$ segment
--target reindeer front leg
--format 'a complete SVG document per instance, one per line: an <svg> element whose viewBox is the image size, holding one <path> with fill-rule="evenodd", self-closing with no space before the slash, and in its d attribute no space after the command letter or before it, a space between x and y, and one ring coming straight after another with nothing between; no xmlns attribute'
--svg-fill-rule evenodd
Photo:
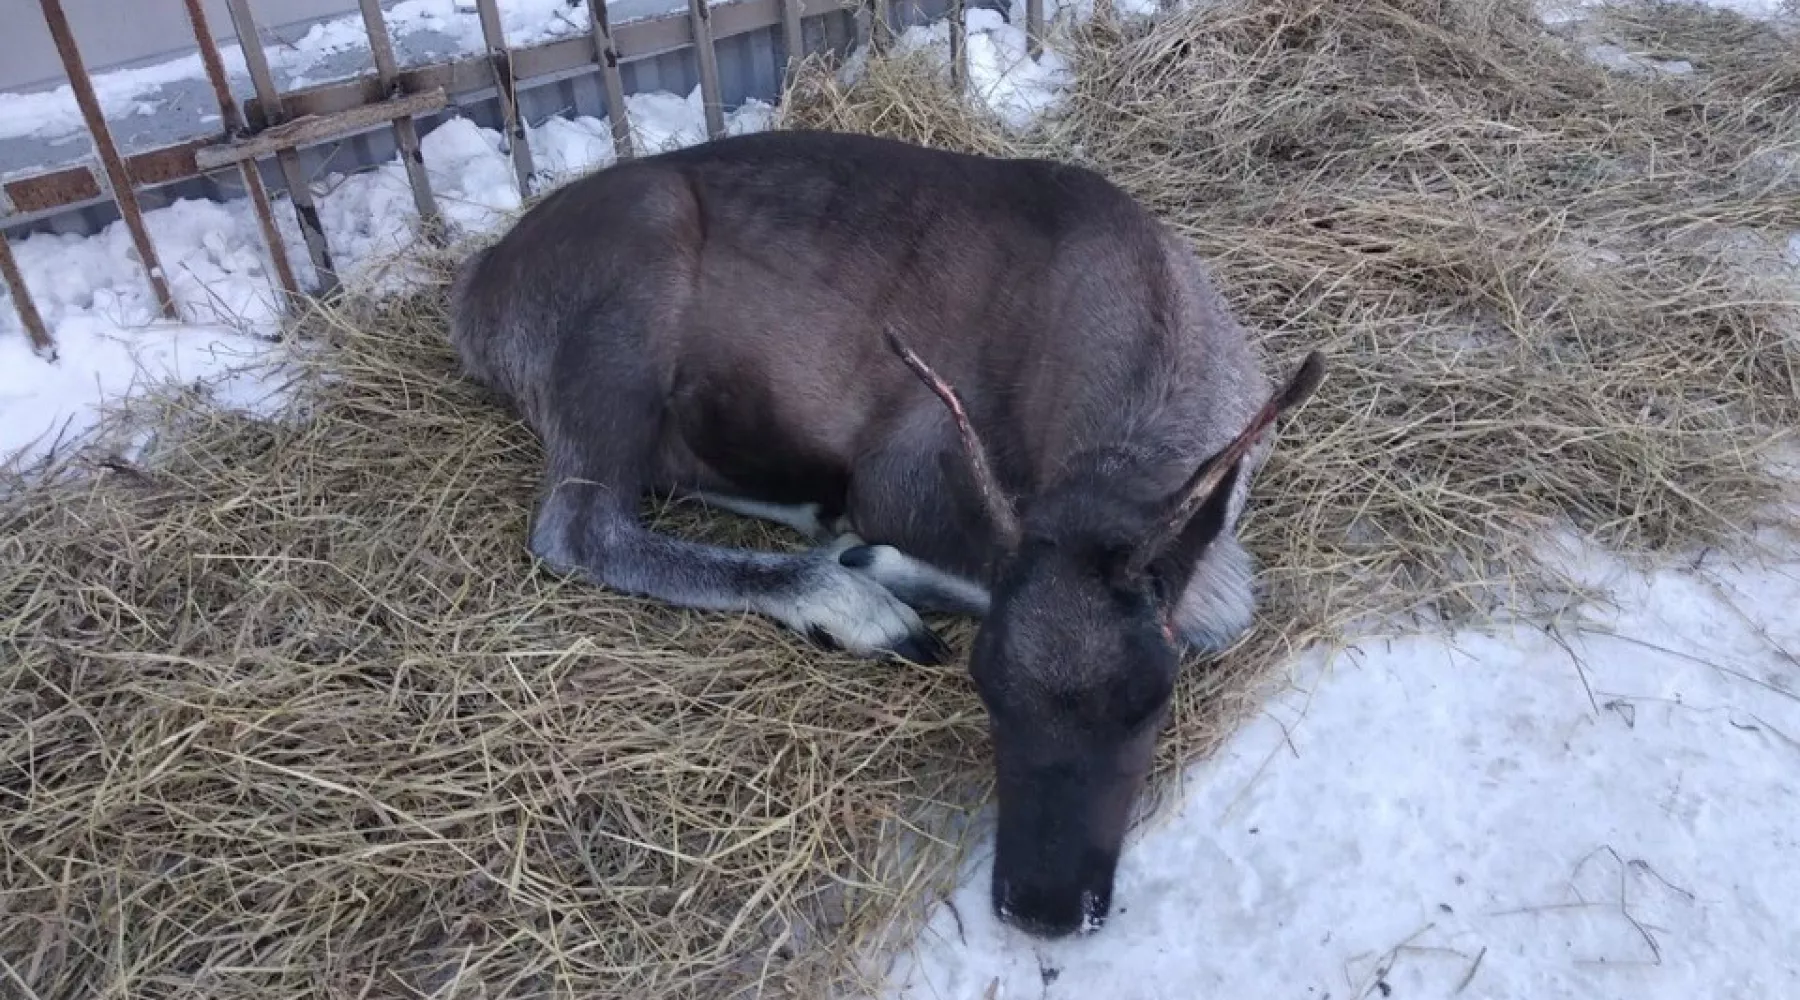
<svg viewBox="0 0 1800 1000"><path fill-rule="evenodd" d="M791 505L773 504L734 496L701 491L693 494L706 505L746 517L781 525L825 544L817 552L838 562L881 586L915 611L984 617L991 601L986 587L923 562L890 545L870 545L852 531L847 517L823 519L820 504Z"/></svg>
<svg viewBox="0 0 1800 1000"><path fill-rule="evenodd" d="M854 535L846 535L837 542L844 547L837 560L843 565L865 575L912 608L920 612L952 614L981 618L987 615L990 605L990 593L986 587L913 558L893 546L865 544Z"/></svg>

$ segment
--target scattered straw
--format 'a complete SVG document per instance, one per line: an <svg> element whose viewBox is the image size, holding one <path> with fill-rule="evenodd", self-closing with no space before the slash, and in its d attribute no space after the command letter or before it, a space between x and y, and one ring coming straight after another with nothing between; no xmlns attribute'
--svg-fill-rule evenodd
<svg viewBox="0 0 1800 1000"><path fill-rule="evenodd" d="M298 330L319 347L299 363L310 420L256 423L188 398L158 400L149 454L17 487L0 506L0 976L8 995L173 997L816 996L855 977L854 957L941 886L964 845L957 818L984 796L982 716L958 667L901 670L824 653L758 619L686 612L534 573L521 544L540 462L532 435L455 373L436 294L317 309ZM1466 618L1556 587L1529 543L1563 519L1627 549L1724 539L1777 488L1761 463L1769 442L1800 419L1794 289L1775 280L1767 234L1800 226L1792 157L1800 145L1793 43L1727 15L1666 8L1612 14L1600 27L1622 46L1699 66L1693 79L1607 74L1534 25L1522 4L1497 0L1226 0L1146 34L1099 22L1074 41L1083 80L1065 116L1037 135L1015 139L954 101L922 62L877 63L855 87L810 72L790 97L789 124L872 130L963 149L1066 157L1099 166L1144 199L1216 262L1225 288L1279 360L1323 348L1335 369L1285 435L1260 485L1248 533L1272 586L1261 627L1217 667L1189 671L1164 748L1164 767L1209 751L1251 703L1252 684L1294 647L1364 613L1433 607ZM665 529L762 546L798 544L772 528L656 507Z"/></svg>

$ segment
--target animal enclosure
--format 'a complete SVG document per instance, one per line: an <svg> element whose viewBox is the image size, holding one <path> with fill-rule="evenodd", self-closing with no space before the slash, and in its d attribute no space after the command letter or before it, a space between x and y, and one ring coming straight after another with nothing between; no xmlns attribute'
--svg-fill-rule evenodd
<svg viewBox="0 0 1800 1000"><path fill-rule="evenodd" d="M0 499L0 984L29 996L479 997L520 995L642 998L864 995L975 852L989 790L983 714L962 670L969 624L945 625L957 657L942 667L895 670L828 654L751 618L683 612L536 574L522 544L543 458L531 433L456 369L440 283L398 297L338 295L295 311L288 338L321 346L281 368L306 399L305 419L255 418L180 388L151 394L47 474ZM1207 260L1271 359L1324 351L1333 374L1284 433L1252 490L1244 539L1265 569L1266 609L1245 642L1184 669L1157 765L1161 791L1257 710L1296 650L1333 646L1356 621L1479 622L1524 613L1554 624L1576 594L1533 548L1548 533L1573 529L1634 555L1731 540L1783 486L1766 465L1800 422L1800 302L1776 237L1800 230L1800 179L1778 154L1800 148L1800 81L1794 39L1736 17L1669 4L1596 13L1612 38L1708 67L1692 77L1617 72L1586 57L1585 27L1547 29L1531 4L1509 0L1226 0L1130 22L1099 13L1051 43L1077 67L1065 105L1029 131L1006 129L926 51L870 61L855 79L804 67L787 88L778 127L866 132L998 156L1043 156L1093 166L1135 195ZM785 550L802 542L767 526L653 502L658 529L716 542ZM348 111L368 81L313 90L281 97L289 114ZM412 95L496 79L486 56L415 76ZM515 79L561 52L596 76L591 37L513 53ZM156 431L141 454L119 445L127 425ZM262 151L275 212L278 165ZM689 33L684 14L654 30Z"/></svg>
<svg viewBox="0 0 1800 1000"><path fill-rule="evenodd" d="M584 35L521 47L508 44L496 0L478 2L486 54L404 67L398 61L380 0L358 0L375 72L283 93L271 71L252 0L228 0L226 6L256 93L242 103L234 98L203 0L182 0L192 37L217 104L220 133L125 154L100 106L77 32L60 0L37 4L95 148L98 165L22 171L0 182L0 226L11 229L99 202L111 207L127 227L164 318L179 319L142 217L140 193L232 174L256 212L271 273L285 296L330 294L337 283L330 246L312 203L310 175L321 149L374 132L391 133L390 145L405 167L424 236L440 236L442 221L420 155L420 120L431 121L468 103L494 102L523 194L539 184L532 157L522 96L536 87L585 75L598 79L619 158L635 155L624 73L635 63L660 59L690 64L701 91L709 136L723 135L726 100L720 73L720 42L767 34L771 43L762 51L777 82L791 79L793 68L810 53L841 52L860 41L880 50L898 28L934 13L932 6L873 0L849 6L830 0L746 0L722 5L690 0L686 10L610 24L604 0L586 6L589 29ZM52 338L5 241L0 239L0 273L25 331L39 351L53 352ZM294 214L314 278L313 287L302 289L275 220L277 210ZM1042 0L1029 3L1034 34L1042 31ZM739 63L759 56L754 46L731 52Z"/></svg>

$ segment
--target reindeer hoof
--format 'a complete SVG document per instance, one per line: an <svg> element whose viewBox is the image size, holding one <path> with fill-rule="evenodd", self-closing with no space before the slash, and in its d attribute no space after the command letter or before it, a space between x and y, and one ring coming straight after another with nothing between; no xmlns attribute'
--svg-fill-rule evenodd
<svg viewBox="0 0 1800 1000"><path fill-rule="evenodd" d="M848 568L857 569L869 569L876 561L877 555L876 546L864 544L857 544L842 552L838 557L840 564Z"/></svg>
<svg viewBox="0 0 1800 1000"><path fill-rule="evenodd" d="M824 548L794 582L794 588L759 609L810 638L817 645L868 659L898 658L929 665L948 660L948 648L919 617L918 613L877 581L839 563L839 554L859 543L852 535Z"/></svg>
<svg viewBox="0 0 1800 1000"><path fill-rule="evenodd" d="M947 643L928 629L924 633L909 636L895 647L892 653L894 657L903 661L925 666L936 666L947 662L951 656L951 650Z"/></svg>

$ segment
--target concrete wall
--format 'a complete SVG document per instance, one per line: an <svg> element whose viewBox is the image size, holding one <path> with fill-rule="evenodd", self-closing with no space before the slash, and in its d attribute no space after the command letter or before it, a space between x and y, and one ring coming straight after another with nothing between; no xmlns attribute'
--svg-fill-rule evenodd
<svg viewBox="0 0 1800 1000"><path fill-rule="evenodd" d="M182 0L62 0L89 71L157 61L193 51L192 34ZM0 33L0 91L31 89L62 83L65 78L37 0L0 0L0 24L8 29ZM358 10L357 0L254 0L252 8L261 27L289 36L283 29L303 28L322 18ZM222 42L236 40L224 0L204 0L212 32Z"/></svg>

